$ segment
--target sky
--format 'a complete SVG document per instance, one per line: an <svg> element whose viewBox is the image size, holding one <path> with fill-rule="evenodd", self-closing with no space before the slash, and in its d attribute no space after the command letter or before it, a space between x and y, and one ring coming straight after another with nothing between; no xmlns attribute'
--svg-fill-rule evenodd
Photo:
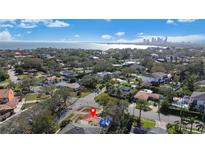
<svg viewBox="0 0 205 154"><path fill-rule="evenodd" d="M168 37L168 42L205 42L205 20L181 19L111 19L65 19L67 20L59 19L20 19L16 20L0 20L0 41L66 41L89 42L87 41L96 42L140 42L144 39L150 39L153 37Z"/></svg>

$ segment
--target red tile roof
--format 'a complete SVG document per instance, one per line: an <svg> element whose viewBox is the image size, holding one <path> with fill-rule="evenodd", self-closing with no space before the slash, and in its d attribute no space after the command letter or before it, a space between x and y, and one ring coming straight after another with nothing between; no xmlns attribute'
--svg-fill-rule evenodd
<svg viewBox="0 0 205 154"><path fill-rule="evenodd" d="M4 98L8 98L9 89L0 89L0 99Z"/></svg>
<svg viewBox="0 0 205 154"><path fill-rule="evenodd" d="M4 105L0 105L0 112L3 112L8 110L12 110L13 108L5 104Z"/></svg>

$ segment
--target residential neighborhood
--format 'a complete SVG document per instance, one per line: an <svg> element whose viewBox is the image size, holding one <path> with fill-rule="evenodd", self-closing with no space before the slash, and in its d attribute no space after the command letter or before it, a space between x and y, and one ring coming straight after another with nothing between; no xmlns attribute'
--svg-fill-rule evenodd
<svg viewBox="0 0 205 154"><path fill-rule="evenodd" d="M71 133L92 133L96 134L103 133L142 134L147 133L167 133L171 134L186 133L204 133L204 108L205 104L204 73L204 60L205 52L204 48L198 48L199 52L192 52L192 48L167 47L162 49L157 48L137 49L111 49L103 51L99 50L71 49L45 48L17 50L2 50L0 56L0 122L0 133ZM90 117L89 110L92 106L97 109L97 113L95 117ZM45 126L42 121L47 123Z"/></svg>

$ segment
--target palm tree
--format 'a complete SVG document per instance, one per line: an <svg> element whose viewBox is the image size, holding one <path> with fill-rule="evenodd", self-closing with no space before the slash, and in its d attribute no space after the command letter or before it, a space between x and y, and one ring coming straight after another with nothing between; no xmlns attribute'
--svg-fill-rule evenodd
<svg viewBox="0 0 205 154"><path fill-rule="evenodd" d="M205 122L196 121L195 123L198 130L199 132L200 130L201 134L203 134L205 127Z"/></svg>
<svg viewBox="0 0 205 154"><path fill-rule="evenodd" d="M189 117L184 119L185 125L190 125L190 132L188 133L192 134L194 124L196 123L196 118L194 117Z"/></svg>
<svg viewBox="0 0 205 154"><path fill-rule="evenodd" d="M180 132L178 133L183 133L182 130L183 126L185 125L184 120L184 118L182 117L180 117L180 120L174 122L175 124L175 131Z"/></svg>
<svg viewBox="0 0 205 154"><path fill-rule="evenodd" d="M181 103L180 114L180 120L179 121L175 121L175 123L179 128L179 132L182 133L182 126L185 125L185 120L183 116L183 113L184 109Z"/></svg>
<svg viewBox="0 0 205 154"><path fill-rule="evenodd" d="M144 100L138 100L137 103L136 107L137 105L137 109L139 109L138 123L138 126L141 127L141 118L142 110L143 110L149 106L148 102Z"/></svg>

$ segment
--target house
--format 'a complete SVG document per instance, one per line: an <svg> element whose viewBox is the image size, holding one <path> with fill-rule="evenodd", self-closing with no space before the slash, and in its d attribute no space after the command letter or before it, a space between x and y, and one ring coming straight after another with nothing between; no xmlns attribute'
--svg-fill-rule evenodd
<svg viewBox="0 0 205 154"><path fill-rule="evenodd" d="M96 56L93 56L92 59L97 60L100 58Z"/></svg>
<svg viewBox="0 0 205 154"><path fill-rule="evenodd" d="M74 90L79 90L80 89L80 85L77 83L68 83L63 81L56 84L57 87L66 87L70 88Z"/></svg>
<svg viewBox="0 0 205 154"><path fill-rule="evenodd" d="M152 75L140 75L136 77L141 80L143 83L148 84L154 83L158 83L158 79L157 81Z"/></svg>
<svg viewBox="0 0 205 154"><path fill-rule="evenodd" d="M138 64L134 64L130 66L130 68L138 71L141 72L145 71L146 68L143 66Z"/></svg>
<svg viewBox="0 0 205 154"><path fill-rule="evenodd" d="M122 67L122 64L112 64L113 67Z"/></svg>
<svg viewBox="0 0 205 154"><path fill-rule="evenodd" d="M73 68L73 69L75 72L81 74L79 73L84 73L84 68L76 67L78 68Z"/></svg>
<svg viewBox="0 0 205 154"><path fill-rule="evenodd" d="M111 76L113 74L110 72L99 72L98 71L97 76L103 78L107 76Z"/></svg>
<svg viewBox="0 0 205 154"><path fill-rule="evenodd" d="M151 93L144 91L140 91L136 93L134 97L135 99L140 100L146 100L144 101L153 100L159 100L160 99L160 95L159 94Z"/></svg>
<svg viewBox="0 0 205 154"><path fill-rule="evenodd" d="M123 80L119 78L112 78L112 81L122 83L127 83L127 81L125 80Z"/></svg>
<svg viewBox="0 0 205 154"><path fill-rule="evenodd" d="M205 102L205 92L198 92L194 91L191 96L189 102L189 104L194 103L196 103L196 107L195 105L196 109L204 108Z"/></svg>
<svg viewBox="0 0 205 154"><path fill-rule="evenodd" d="M122 87L119 89L121 94L120 93L121 98L125 98L124 99L128 97L131 92L131 88L129 87L123 86L125 87Z"/></svg>
<svg viewBox="0 0 205 154"><path fill-rule="evenodd" d="M14 98L14 93L12 89L0 89L0 121L1 121L7 118L11 115L13 114L15 108L16 108L18 101L18 100L15 96Z"/></svg>
<svg viewBox="0 0 205 154"><path fill-rule="evenodd" d="M76 77L76 74L71 70L63 70L65 71L61 71L60 74L65 77L70 78Z"/></svg>
<svg viewBox="0 0 205 154"><path fill-rule="evenodd" d="M188 96L183 96L182 98L180 97L174 97L173 100L172 105L174 106L186 108L188 109L189 107L189 103L190 97Z"/></svg>
<svg viewBox="0 0 205 154"><path fill-rule="evenodd" d="M195 82L195 85L197 85L201 87L205 87L205 80L200 80L202 81Z"/></svg>
<svg viewBox="0 0 205 154"><path fill-rule="evenodd" d="M51 85L61 81L61 78L59 78L55 76L50 76L49 78L48 76L45 82L46 84Z"/></svg>
<svg viewBox="0 0 205 154"><path fill-rule="evenodd" d="M155 79L157 81L160 83L162 83L170 81L171 77L171 74L166 74L162 72L155 72L151 74Z"/></svg>
<svg viewBox="0 0 205 154"><path fill-rule="evenodd" d="M157 58L155 62L161 63L165 63L163 62L167 61L163 58L158 58L158 60Z"/></svg>
<svg viewBox="0 0 205 154"><path fill-rule="evenodd" d="M130 66L136 63L137 62L131 61L127 61L123 63L123 66Z"/></svg>

